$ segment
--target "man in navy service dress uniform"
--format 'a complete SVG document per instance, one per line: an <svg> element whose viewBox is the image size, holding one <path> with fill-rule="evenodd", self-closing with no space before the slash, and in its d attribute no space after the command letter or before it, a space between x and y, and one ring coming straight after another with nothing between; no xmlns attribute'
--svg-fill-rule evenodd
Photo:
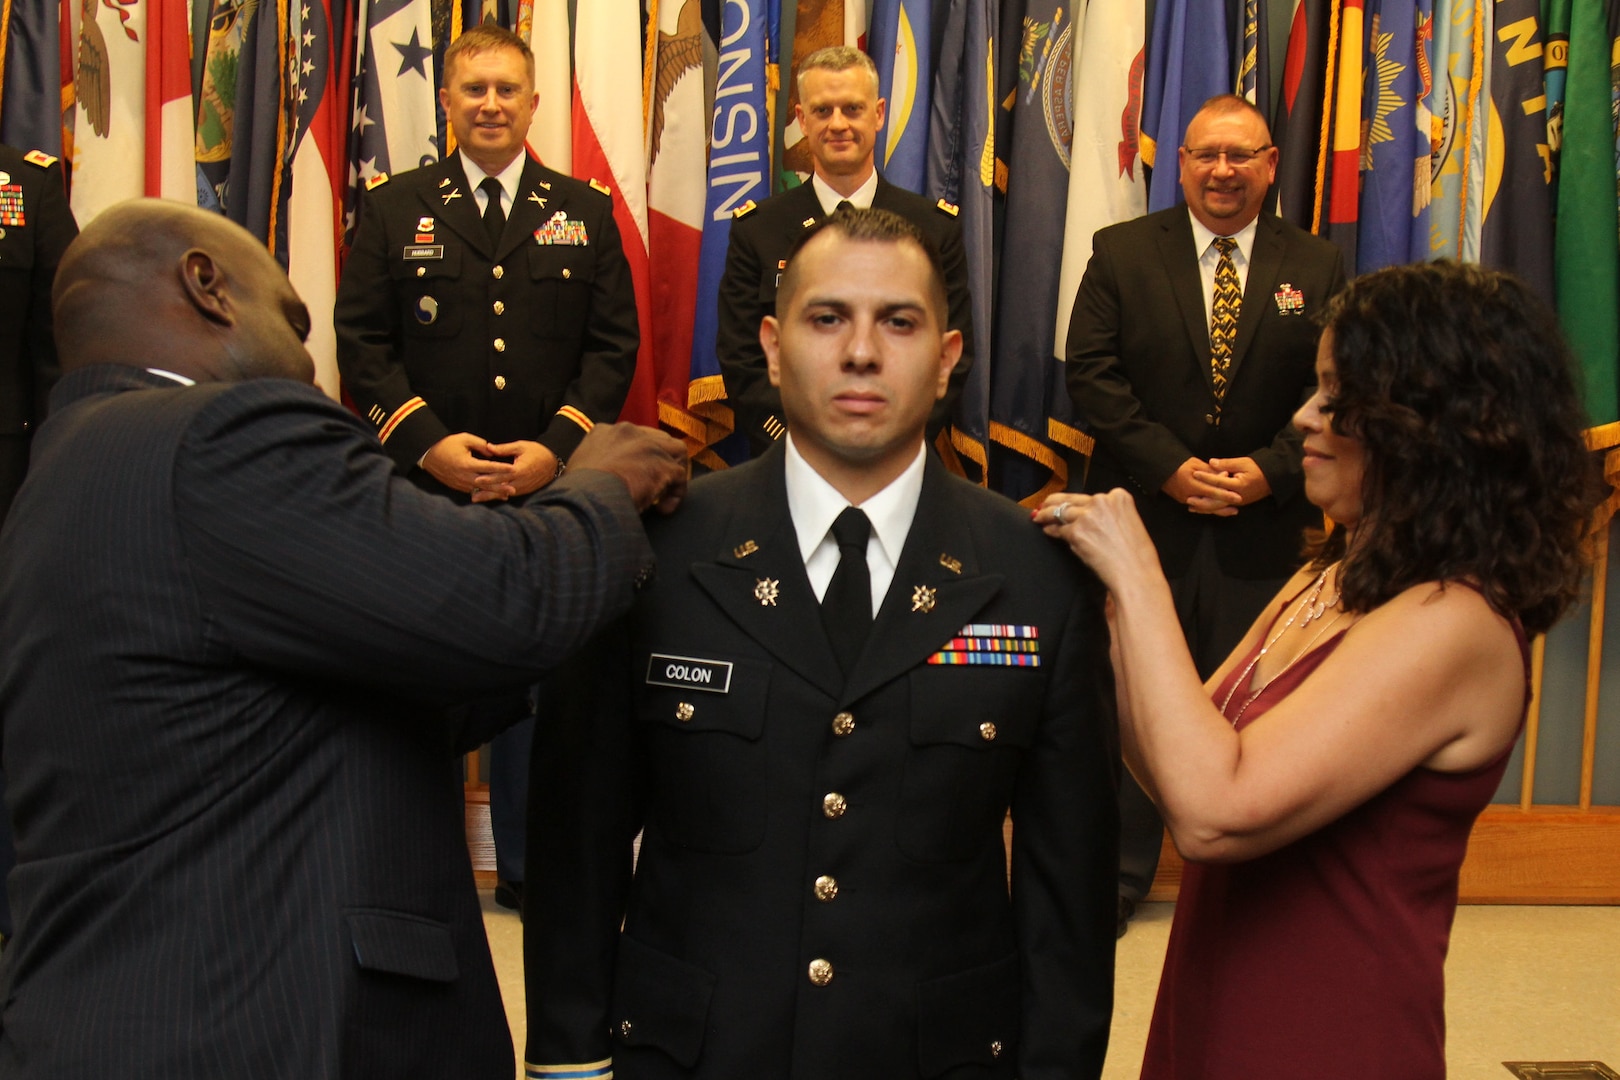
<svg viewBox="0 0 1620 1080"><path fill-rule="evenodd" d="M520 37L491 23L465 32L446 50L440 99L459 146L456 154L373 187L365 197L356 239L343 271L335 311L339 366L350 400L372 423L399 469L426 488L478 501L524 495L552 481L591 425L617 418L632 382L639 336L632 284L606 186L553 173L524 153L536 102L533 53ZM516 908L522 890L530 693L470 705L475 712L526 718L497 738L489 753L490 805L499 880L497 901Z"/></svg>
<svg viewBox="0 0 1620 1080"><path fill-rule="evenodd" d="M836 213L792 258L762 343L788 418L788 438L759 460L698 480L680 514L654 526L660 573L640 594L630 619L579 660L578 699L536 729L526 941L529 1077L653 1078L1097 1078L1103 1065L1112 1004L1117 750L1100 589L1072 557L1037 534L1016 504L950 475L924 447L924 426L958 356L959 333L944 329L944 290L937 263L916 227L879 209ZM1011 883L1002 825L1012 809ZM644 829L632 875L632 839Z"/></svg>
<svg viewBox="0 0 1620 1080"><path fill-rule="evenodd" d="M1323 519L1302 493L1301 437L1291 424L1294 411L1315 390L1316 314L1344 284L1343 259L1337 247L1261 210L1278 161L1264 116L1239 96L1223 95L1207 101L1188 125L1178 161L1185 204L1100 230L1074 306L1066 347L1067 383L1077 413L1097 441L1083 490L1130 489L1172 586L1184 633L1201 675L1212 675L1302 559L1303 529ZM1162 844L1163 824L1145 793L1127 776L1122 786L1120 931L1153 880Z"/></svg>
<svg viewBox="0 0 1620 1080"><path fill-rule="evenodd" d="M579 445L568 477L526 500L495 508L458 506L399 479L368 425L318 392L302 342L310 317L275 260L245 231L216 215L152 199L102 212L67 253L56 282L55 313L64 372L0 543L0 744L20 858L11 880L19 931L0 956L0 1075L10 1080L88 1080L112 1075L170 1080L511 1079L514 1057L467 853L457 751L489 732L456 731L433 704L479 687L520 687L625 609L652 560L637 509L680 494L686 471L679 441L647 429L605 424Z"/></svg>
<svg viewBox="0 0 1620 1080"><path fill-rule="evenodd" d="M949 422L974 355L971 304L962 236L956 207L942 200L935 202L886 181L875 168L876 144L885 119L886 101L878 96L878 74L870 57L854 47L834 46L812 52L799 66L800 99L795 112L812 159L813 175L808 182L756 204L749 202L737 212L731 228L726 267L719 290L717 357L737 430L747 433L753 457L762 453L785 432L779 392L769 379L759 334L761 319L771 314L787 257L800 237L846 201L855 208L878 207L905 217L925 233L941 254L946 284L950 328L962 334L963 349L946 394L934 406L926 433L931 441Z"/></svg>

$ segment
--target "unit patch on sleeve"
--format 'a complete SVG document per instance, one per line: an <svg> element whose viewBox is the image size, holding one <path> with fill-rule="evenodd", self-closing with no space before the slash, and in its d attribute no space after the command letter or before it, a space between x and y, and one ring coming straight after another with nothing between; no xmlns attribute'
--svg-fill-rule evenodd
<svg viewBox="0 0 1620 1080"><path fill-rule="evenodd" d="M1038 626L1007 624L967 624L939 651L929 657L926 663L940 665L976 665L1040 667Z"/></svg>

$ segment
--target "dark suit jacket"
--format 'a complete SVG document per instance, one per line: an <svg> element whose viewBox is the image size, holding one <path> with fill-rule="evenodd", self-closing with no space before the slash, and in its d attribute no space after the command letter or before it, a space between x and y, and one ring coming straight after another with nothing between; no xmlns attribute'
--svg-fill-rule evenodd
<svg viewBox="0 0 1620 1080"><path fill-rule="evenodd" d="M762 318L773 313L783 264L804 230L825 218L812 184L807 182L740 212L732 223L725 271L719 290L717 353L729 402L735 414L735 430L748 433L752 456L758 456L785 432L779 391L770 384L759 333ZM964 347L946 394L932 410L928 431L930 441L951 419L974 356L971 302L961 230L955 211L888 182L880 176L872 205L909 219L930 239L941 255L949 305L948 328L963 332Z"/></svg>
<svg viewBox="0 0 1620 1080"><path fill-rule="evenodd" d="M528 1061L535 1064L609 1063L619 1079L831 1077L1097 1077L1102 1065L1111 1015L1117 827L1113 699L1098 588L1069 553L1040 534L1017 505L951 476L931 457L914 523L864 653L846 684L824 633L785 502L782 447L758 461L698 481L684 507L655 531L661 573L641 594L627 629L570 683L584 694L537 728L527 878ZM1040 666L960 666L927 662L970 622L1038 627ZM1002 826L1010 806L1014 823L1010 898ZM814 986L807 966L819 959L832 964L832 980ZM645 827L633 883L629 845ZM817 895L821 877L835 879L836 896Z"/></svg>
<svg viewBox="0 0 1620 1080"><path fill-rule="evenodd" d="M602 472L572 473L519 507L461 507L400 480L362 422L309 387L278 379L185 388L133 368L89 367L64 376L35 444L35 461L0 539L0 738L20 861L10 880L19 926L0 959L0 1074L15 1080L126 1076L189 1078L513 1077L512 1048L467 857L457 750L489 733L450 731L436 707L447 694L522 685L630 603L633 580L651 558L623 483Z"/></svg>
<svg viewBox="0 0 1620 1080"><path fill-rule="evenodd" d="M66 198L61 167L57 160L36 152L34 157L0 144L0 203L19 202L15 209L0 209L0 516L5 513L26 471L31 433L44 416L48 393L58 374L51 315L51 294L56 268L63 253L78 231Z"/></svg>
<svg viewBox="0 0 1620 1080"><path fill-rule="evenodd" d="M639 333L632 284L608 195L527 159L500 244L492 250L458 153L442 161L398 176L366 193L354 245L345 263L334 310L338 362L345 389L359 412L370 420L402 472L410 472L428 448L448 434L466 431L496 442L536 440L565 460L592 424L616 420L634 375ZM583 224L583 233L557 228L552 219ZM419 470L412 477L432 489L445 490Z"/></svg>
<svg viewBox="0 0 1620 1080"><path fill-rule="evenodd" d="M1300 437L1291 426L1291 415L1314 390L1318 313L1345 282L1341 255L1335 246L1264 212L1258 222L1220 423L1216 426L1207 317L1188 209L1180 206L1100 230L1074 306L1066 349L1068 386L1080 418L1097 441L1084 488L1092 493L1122 486L1132 491L1168 576L1183 574L1204 530L1212 531L1221 570L1228 576L1251 579L1284 577L1300 561L1301 531L1322 517L1302 496ZM1159 489L1187 458L1203 459L1251 456L1264 472L1273 494L1226 519L1193 514Z"/></svg>

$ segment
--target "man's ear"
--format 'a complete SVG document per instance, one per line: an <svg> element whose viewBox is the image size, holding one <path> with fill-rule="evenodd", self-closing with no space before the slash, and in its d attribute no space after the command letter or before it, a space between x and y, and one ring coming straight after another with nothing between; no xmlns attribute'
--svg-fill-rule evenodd
<svg viewBox="0 0 1620 1080"><path fill-rule="evenodd" d="M766 358L769 383L774 387L780 387L780 324L774 316L763 317L760 329L760 343Z"/></svg>
<svg viewBox="0 0 1620 1080"><path fill-rule="evenodd" d="M936 395L936 400L943 398L947 391L950 377L963 351L964 345L963 336L959 330L952 329L942 335Z"/></svg>
<svg viewBox="0 0 1620 1080"><path fill-rule="evenodd" d="M236 322L226 290L225 274L209 253L200 249L193 248L186 251L180 258L180 272L182 288L188 300L206 318L223 326L233 326Z"/></svg>

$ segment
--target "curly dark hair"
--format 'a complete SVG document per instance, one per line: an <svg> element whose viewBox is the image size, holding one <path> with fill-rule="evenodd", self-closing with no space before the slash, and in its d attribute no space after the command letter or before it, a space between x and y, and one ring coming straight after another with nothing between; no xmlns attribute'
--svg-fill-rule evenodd
<svg viewBox="0 0 1620 1080"><path fill-rule="evenodd" d="M1465 581L1479 588L1492 607L1533 634L1547 630L1576 598L1584 568L1583 545L1600 492L1596 463L1583 441L1585 422L1563 337L1551 309L1518 278L1472 265L1440 262L1387 268L1358 278L1330 304L1325 317L1339 388L1329 405L1334 432L1361 440L1366 450L1362 508L1352 544L1342 525L1318 540L1309 555L1318 569L1342 557L1340 584L1347 609L1365 612L1421 581Z"/></svg>

